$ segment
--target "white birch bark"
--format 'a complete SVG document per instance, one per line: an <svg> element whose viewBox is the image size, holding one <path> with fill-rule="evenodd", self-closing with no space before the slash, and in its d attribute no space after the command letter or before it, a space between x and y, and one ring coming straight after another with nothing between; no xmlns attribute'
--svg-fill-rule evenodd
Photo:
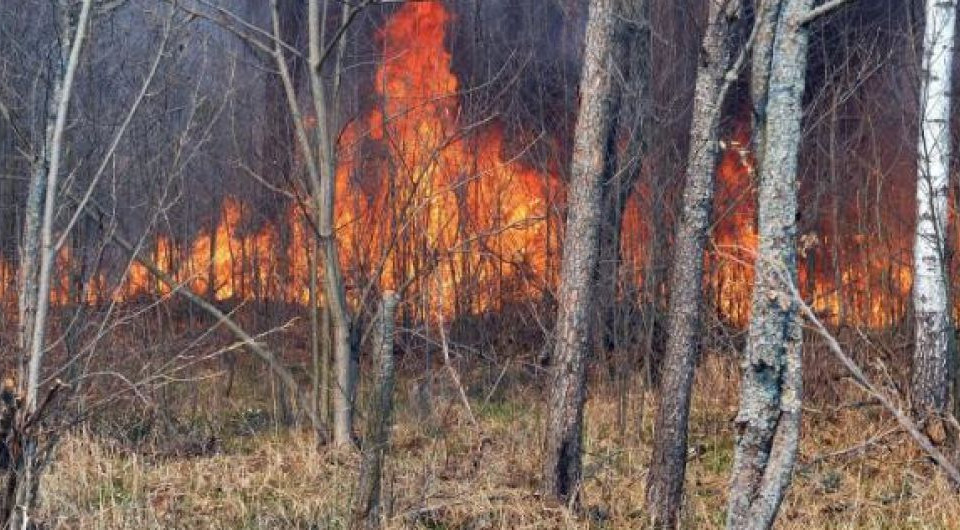
<svg viewBox="0 0 960 530"><path fill-rule="evenodd" d="M949 125L951 76L957 2L953 0L926 0L923 52L923 72L920 103L921 117L918 151L917 200L917 219L914 249L914 275L913 296L916 324L916 337L913 368L912 391L915 407L940 412L946 406L948 391L948 340L951 324L949 317L944 257L950 148Z"/></svg>

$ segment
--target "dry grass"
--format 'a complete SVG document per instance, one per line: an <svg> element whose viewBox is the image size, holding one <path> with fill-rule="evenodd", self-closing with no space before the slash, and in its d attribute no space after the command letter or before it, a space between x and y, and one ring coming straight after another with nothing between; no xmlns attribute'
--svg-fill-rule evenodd
<svg viewBox="0 0 960 530"><path fill-rule="evenodd" d="M592 393L587 413L584 508L578 515L537 496L542 423L542 402L533 390L518 388L484 406L476 405L482 436L470 426L452 396L448 401L441 390L432 420L419 422L414 411L402 403L386 475L385 495L391 528L640 528L651 424L649 404L640 430L635 428L639 410L631 411L632 425L621 438L617 423L616 396L607 388ZM45 480L42 519L63 528L337 528L343 525L358 462L355 454L316 449L308 433L264 432L223 442L221 451L209 456L172 458L131 451L88 433L71 434L62 445L58 459ZM895 430L864 450L814 461L819 456L847 449L894 428L894 422L875 407L846 408L822 405L807 410L798 473L780 517L779 528L960 528L960 499L903 435ZM731 420L736 404L736 370L728 358L710 357L699 372L690 440L696 452L689 463L684 528L715 528L722 524L732 452Z"/></svg>

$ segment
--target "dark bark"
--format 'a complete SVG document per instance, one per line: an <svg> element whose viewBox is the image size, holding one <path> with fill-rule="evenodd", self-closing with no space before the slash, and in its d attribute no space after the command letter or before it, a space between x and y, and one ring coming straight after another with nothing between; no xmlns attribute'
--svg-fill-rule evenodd
<svg viewBox="0 0 960 530"><path fill-rule="evenodd" d="M384 293L380 308L379 323L379 339L377 355L377 384L371 402L371 406L367 413L368 421L366 436L363 442L362 458L357 492L354 501L352 527L357 528L380 528L380 493L382 469L384 457L389 441L395 381L394 356L395 313L399 298L393 291Z"/></svg>
<svg viewBox="0 0 960 530"><path fill-rule="evenodd" d="M621 259L621 235L624 212L639 174L641 161L647 147L645 126L649 115L650 51L649 0L618 0L615 4L617 14L612 53L618 73L611 95L611 120L607 135L607 152L602 189L599 255L597 271L598 309L597 343L607 352L618 349L622 331L619 315L620 303L619 282Z"/></svg>
<svg viewBox="0 0 960 530"><path fill-rule="evenodd" d="M646 493L646 508L653 527L676 528L682 498L687 450L687 433L693 378L700 347L702 288L704 252L711 220L715 176L719 150L719 127L726 74L733 67L735 42L739 26L740 8L738 2L719 3L711 1L698 70L683 202L683 210L670 277L670 303L667 347L661 373L661 394L656 417L654 445Z"/></svg>
<svg viewBox="0 0 960 530"><path fill-rule="evenodd" d="M583 410L586 393L586 363L592 317L594 279L598 255L601 192L607 141L606 135L611 120L612 60L612 46L615 27L614 0L593 0L590 5L580 89L580 106L575 134L568 207L558 300L559 304L556 334L556 346L553 362L543 471L545 491L560 501L573 501L578 491L581 473L581 447Z"/></svg>

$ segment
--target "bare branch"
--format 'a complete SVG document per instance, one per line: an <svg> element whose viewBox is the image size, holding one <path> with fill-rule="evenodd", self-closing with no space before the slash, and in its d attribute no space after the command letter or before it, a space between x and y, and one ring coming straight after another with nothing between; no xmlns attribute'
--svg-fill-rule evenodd
<svg viewBox="0 0 960 530"><path fill-rule="evenodd" d="M903 429L907 431L924 452L928 454L955 485L960 485L960 471L930 440L919 428L914 421L883 392L874 385L856 363L845 353L840 345L830 332L824 326L810 306L803 300L796 286L791 281L784 281L791 291L789 294L796 300L800 310L811 323L813 328L826 342L829 348L852 376L854 380L862 389L880 402L894 417Z"/></svg>
<svg viewBox="0 0 960 530"><path fill-rule="evenodd" d="M811 10L799 20L801 25L805 25L841 7L852 0L830 0L825 3Z"/></svg>

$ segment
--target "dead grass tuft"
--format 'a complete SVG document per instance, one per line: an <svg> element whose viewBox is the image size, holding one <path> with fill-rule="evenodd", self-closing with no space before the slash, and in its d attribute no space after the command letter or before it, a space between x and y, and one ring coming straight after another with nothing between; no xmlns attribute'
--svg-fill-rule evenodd
<svg viewBox="0 0 960 530"><path fill-rule="evenodd" d="M613 385L595 384L587 409L584 508L578 515L541 498L537 493L543 412L541 398L532 390L515 389L484 405L481 398L474 406L482 430L474 430L453 398L438 390L433 415L424 419L402 402L386 472L384 498L391 528L638 528L643 522L642 505L651 434L652 403L646 403L643 423L638 425L639 406L628 412L628 427L621 437ZM65 440L43 486L45 497L40 518L61 528L343 528L358 463L355 453L318 450L308 433L262 430L238 443L226 439L217 453L172 458L125 450L88 431L74 433ZM840 408L837 404L816 404L806 410L799 469L781 513L779 528L960 528L960 498L885 414L868 406ZM714 528L722 526L733 447L731 424L737 401L736 368L730 358L711 356L705 360L698 376L691 430L691 453L683 519L685 528ZM877 440L853 452L845 451L872 439ZM859 398L851 389L850 403Z"/></svg>

